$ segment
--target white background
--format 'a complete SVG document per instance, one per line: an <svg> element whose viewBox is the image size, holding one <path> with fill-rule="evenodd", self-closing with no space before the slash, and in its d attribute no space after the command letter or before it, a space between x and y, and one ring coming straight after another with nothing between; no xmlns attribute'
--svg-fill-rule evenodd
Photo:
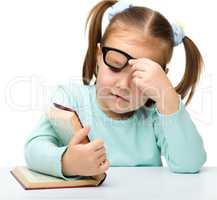
<svg viewBox="0 0 217 200"><path fill-rule="evenodd" d="M41 114L46 106L46 103L53 89L57 84L66 82L73 79L79 81L81 77L82 66L87 42L84 29L85 22L88 12L98 0L82 0L78 1L66 0L62 1L50 0L39 0L35 1L29 0L4 0L0 0L0 7L0 108L0 166L11 166L24 164L23 148L25 140L29 133L34 127L39 119ZM205 147L208 155L206 166L217 166L217 137L216 133L217 127L217 109L216 80L217 76L216 63L216 55L217 33L214 20L217 18L215 2L210 0L202 1L194 1L184 0L180 1L168 0L140 0L135 2L139 5L143 5L159 11L164 15L172 22L178 21L184 23L186 35L193 39L200 49L205 61L205 69L193 100L187 108L204 140ZM181 79L184 68L184 56L183 45L176 48L171 62L169 76L174 85Z"/></svg>

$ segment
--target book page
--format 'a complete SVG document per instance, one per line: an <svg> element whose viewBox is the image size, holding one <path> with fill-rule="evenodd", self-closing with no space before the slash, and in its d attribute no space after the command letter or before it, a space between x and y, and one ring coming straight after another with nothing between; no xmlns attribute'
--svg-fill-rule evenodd
<svg viewBox="0 0 217 200"><path fill-rule="evenodd" d="M19 167L20 174L21 172L29 182L37 183L42 182L65 182L66 180L56 177L47 175L37 172L31 170L24 167ZM89 180L93 178L89 177L79 176L74 178L76 180L83 180L81 179ZM75 180L71 180L69 181L73 181Z"/></svg>

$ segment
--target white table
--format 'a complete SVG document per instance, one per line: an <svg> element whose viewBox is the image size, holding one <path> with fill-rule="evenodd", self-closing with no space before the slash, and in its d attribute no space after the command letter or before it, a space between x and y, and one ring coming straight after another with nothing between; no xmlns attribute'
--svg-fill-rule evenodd
<svg viewBox="0 0 217 200"><path fill-rule="evenodd" d="M79 188L60 189L42 190L24 190L21 186L10 173L10 168L0 168L0 200L7 200L49 200L53 199L58 200L65 200L63 199L72 200L78 199L87 200L97 199L104 200L102 199L111 200L123 200L127 199L134 200L188 200L217 200L217 167L204 167L199 174L175 174L170 172L168 168L152 167L148 168L144 167L132 167L128 168L118 167L116 168L110 168L107 172L107 178L101 187Z"/></svg>

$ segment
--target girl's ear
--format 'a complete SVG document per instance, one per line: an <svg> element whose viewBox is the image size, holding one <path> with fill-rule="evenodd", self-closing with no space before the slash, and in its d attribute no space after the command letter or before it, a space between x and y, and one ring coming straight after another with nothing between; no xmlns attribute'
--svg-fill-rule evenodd
<svg viewBox="0 0 217 200"><path fill-rule="evenodd" d="M169 68L165 68L165 73L167 74L169 72Z"/></svg>
<svg viewBox="0 0 217 200"><path fill-rule="evenodd" d="M97 75L98 74L98 70L100 61L101 52L101 48L100 43L97 43L96 52L96 63L95 74Z"/></svg>
<svg viewBox="0 0 217 200"><path fill-rule="evenodd" d="M101 51L101 48L100 43L97 43L96 52L96 60L98 64L99 62L101 52L100 54Z"/></svg>
<svg viewBox="0 0 217 200"><path fill-rule="evenodd" d="M101 45L98 41L97 46L97 48L100 49L100 45Z"/></svg>

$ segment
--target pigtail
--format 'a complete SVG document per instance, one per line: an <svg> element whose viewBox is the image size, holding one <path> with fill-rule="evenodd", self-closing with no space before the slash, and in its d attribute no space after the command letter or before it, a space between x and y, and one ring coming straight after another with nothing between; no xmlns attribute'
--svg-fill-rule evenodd
<svg viewBox="0 0 217 200"><path fill-rule="evenodd" d="M185 104L187 105L190 101L194 93L196 85L199 80L203 66L203 60L201 55L197 47L191 39L186 36L185 36L183 40L184 47L185 49L186 61L186 65L184 74L182 79L179 84L175 88L178 94L180 94L182 99L188 94L188 96L187 100Z"/></svg>
<svg viewBox="0 0 217 200"><path fill-rule="evenodd" d="M86 30L89 23L88 40L88 47L83 65L83 70L82 74L83 82L85 85L89 85L94 75L95 75L96 78L96 52L97 43L101 41L102 35L102 21L104 12L111 6L117 2L116 0L105 0L98 3L98 4L93 7L88 16L86 23Z"/></svg>

